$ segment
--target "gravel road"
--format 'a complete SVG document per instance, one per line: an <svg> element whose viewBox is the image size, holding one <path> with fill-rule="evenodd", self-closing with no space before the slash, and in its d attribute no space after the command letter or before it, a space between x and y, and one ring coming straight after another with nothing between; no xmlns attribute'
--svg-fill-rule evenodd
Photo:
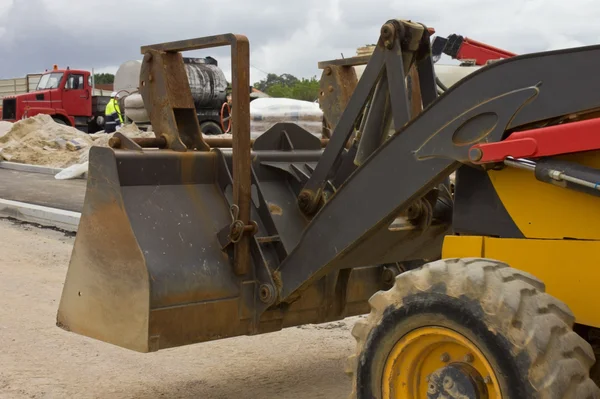
<svg viewBox="0 0 600 399"><path fill-rule="evenodd" d="M0 399L39 398L239 398L345 398L351 390L350 381L343 371L344 360L354 349L354 341L350 333L355 318L325 325L312 325L259 336L235 338L146 354L139 354L63 331L55 326L55 316L74 238L56 231L0 220Z"/></svg>

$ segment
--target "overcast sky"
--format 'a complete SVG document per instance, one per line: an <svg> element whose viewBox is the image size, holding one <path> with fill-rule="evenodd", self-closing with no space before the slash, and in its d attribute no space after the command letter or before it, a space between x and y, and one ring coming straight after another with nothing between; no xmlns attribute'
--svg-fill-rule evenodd
<svg viewBox="0 0 600 399"><path fill-rule="evenodd" d="M197 0L0 0L0 78L21 77L28 73L40 72L55 65L114 73L120 64L128 60L141 58L139 49L142 45L232 32L248 36L251 48L251 82L263 79L265 72L288 73L301 77L321 76L317 66L318 61L354 55L357 47L377 41L380 26L387 20L394 18L411 19L435 28L440 35L461 34L518 53L539 51L600 43L600 3L596 0L433 0L231 0L219 1ZM229 78L230 74L230 60L228 50L214 50L185 54L189 56L214 56Z"/></svg>

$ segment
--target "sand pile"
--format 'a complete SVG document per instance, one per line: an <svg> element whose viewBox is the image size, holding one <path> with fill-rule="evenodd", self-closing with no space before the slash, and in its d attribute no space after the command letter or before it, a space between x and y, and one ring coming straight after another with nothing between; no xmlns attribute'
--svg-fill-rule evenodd
<svg viewBox="0 0 600 399"><path fill-rule="evenodd" d="M136 124L132 122L131 124L127 124L120 128L118 132L132 138L137 137L144 137L148 138L155 137L154 132L150 131L143 131L138 128ZM108 143L110 139L115 133L108 134L103 132L97 132L99 133L90 134L89 136L92 140L92 146L97 146L108 147ZM79 164L88 161L89 147L80 157L78 160Z"/></svg>
<svg viewBox="0 0 600 399"><path fill-rule="evenodd" d="M7 161L59 168L63 168L78 162L80 157L92 143L92 139L86 134L74 128L56 123L49 115L41 114L14 123L9 131L0 138L0 157Z"/></svg>
<svg viewBox="0 0 600 399"><path fill-rule="evenodd" d="M0 122L0 160L58 168L66 168L73 165L87 162L89 149L92 146L108 146L108 141L113 135L102 132L91 134L84 133L74 128L57 123L48 115L41 114L15 123ZM154 137L154 133L141 131L134 123L123 127L118 131L130 137ZM2 135L2 129L6 129L6 133Z"/></svg>
<svg viewBox="0 0 600 399"><path fill-rule="evenodd" d="M13 123L4 121L0 121L0 137L4 136L13 126Z"/></svg>

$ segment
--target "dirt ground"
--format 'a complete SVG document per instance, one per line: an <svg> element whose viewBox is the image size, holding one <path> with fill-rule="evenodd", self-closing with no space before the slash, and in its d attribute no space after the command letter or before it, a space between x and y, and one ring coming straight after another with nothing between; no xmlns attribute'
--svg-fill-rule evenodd
<svg viewBox="0 0 600 399"><path fill-rule="evenodd" d="M346 398L350 390L350 381L343 371L344 360L353 350L355 344L350 332L356 318L326 325L291 328L280 332L252 337L242 337L145 354L136 353L63 331L55 326L55 316L74 238L56 231L0 220L0 399L37 398L257 398Z"/></svg>

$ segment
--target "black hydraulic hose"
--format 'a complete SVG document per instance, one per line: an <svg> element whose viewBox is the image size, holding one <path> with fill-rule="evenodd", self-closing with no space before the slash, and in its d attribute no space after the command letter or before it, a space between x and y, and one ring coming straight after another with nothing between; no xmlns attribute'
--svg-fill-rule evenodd
<svg viewBox="0 0 600 399"><path fill-rule="evenodd" d="M515 159L509 158L503 161L508 166L533 171L537 180L565 188L589 194L596 196L600 196L600 170L575 163L551 158L542 159L535 162L524 159Z"/></svg>
<svg viewBox="0 0 600 399"><path fill-rule="evenodd" d="M435 81L439 88L444 92L448 90L448 88L442 83L440 79L436 76L435 79Z"/></svg>

